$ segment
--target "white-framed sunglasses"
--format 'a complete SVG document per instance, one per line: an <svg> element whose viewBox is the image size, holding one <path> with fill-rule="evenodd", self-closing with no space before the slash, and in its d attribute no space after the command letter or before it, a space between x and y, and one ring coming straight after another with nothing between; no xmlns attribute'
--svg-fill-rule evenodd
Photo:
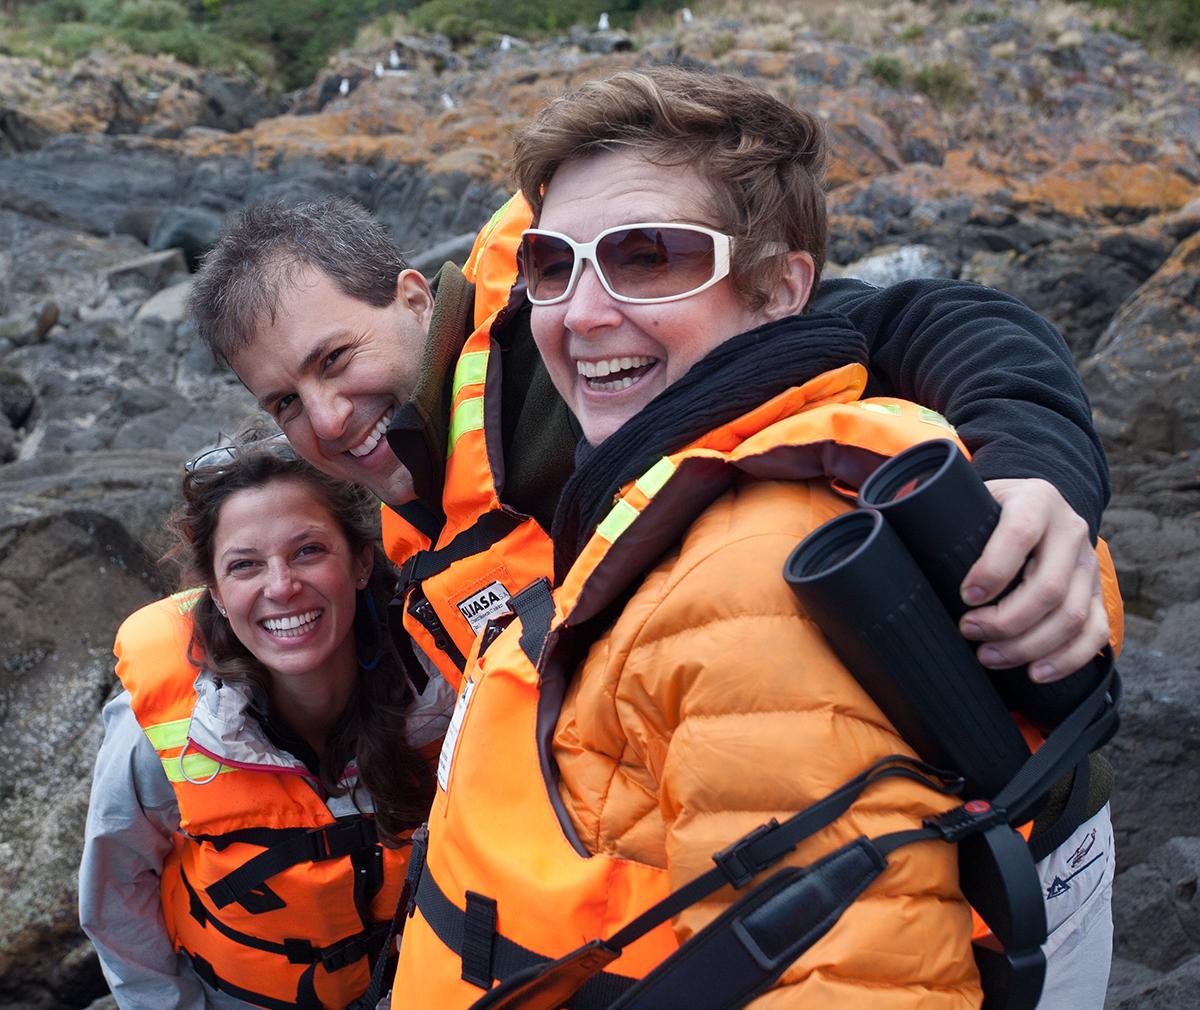
<svg viewBox="0 0 1200 1010"><path fill-rule="evenodd" d="M671 302L703 292L729 274L732 237L716 230L694 224L641 222L604 229L592 241L580 243L561 233L532 227L522 233L521 259L529 302L541 306L557 304L571 297L586 260L591 262L601 285L612 298L622 302L640 304Z"/></svg>

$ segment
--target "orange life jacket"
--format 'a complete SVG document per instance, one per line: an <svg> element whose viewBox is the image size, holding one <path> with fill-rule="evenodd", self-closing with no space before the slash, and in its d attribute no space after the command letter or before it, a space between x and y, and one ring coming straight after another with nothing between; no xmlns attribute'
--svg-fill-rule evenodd
<svg viewBox="0 0 1200 1010"><path fill-rule="evenodd" d="M433 1007L443 1010L470 1006L493 984L540 960L563 957L590 938L606 939L668 894L667 871L603 853L588 852L561 804L548 747L566 683L570 634L637 580L663 549L676 542L698 514L740 476L831 480L855 489L881 461L918 442L947 435L948 425L934 412L894 399L822 404L771 426L771 437L743 437L741 433L759 431L779 408L779 397L683 451L664 457L624 490L558 589L545 595L541 613L521 613L534 588L514 602L519 616L497 637L490 628L477 642L442 751L436 796L428 826L428 849L416 894L415 912L406 924L392 1008ZM576 1006L601 1005L650 971L679 946L667 921L629 945L589 986L594 991Z"/></svg>
<svg viewBox="0 0 1200 1010"><path fill-rule="evenodd" d="M483 287L476 287L476 320L487 311L462 348L453 374L451 408L442 505L446 522L438 529L419 530L407 517L408 510L382 509L384 549L400 570L398 593L404 594L403 627L452 686L457 687L474 638L489 618L506 612L509 597L552 570L552 552L548 536L536 520L501 504L498 493L503 458L499 422L501 406L501 355L491 334L516 278L515 252L521 230L528 225L529 209L519 197L512 198L481 233L467 265Z"/></svg>
<svg viewBox="0 0 1200 1010"><path fill-rule="evenodd" d="M130 694L133 714L159 754L178 801L181 827L161 873L161 898L166 929L174 945L211 987L258 1006L342 1010L367 989L371 964L382 948L402 889L409 849L386 849L378 842L373 818L356 812L348 796L337 799L346 808L339 817L323 799L310 773L291 758L274 751L250 762L201 749L197 710L197 669L187 661L192 624L188 613L201 591L193 590L145 606L123 622L116 639L117 675Z"/></svg>

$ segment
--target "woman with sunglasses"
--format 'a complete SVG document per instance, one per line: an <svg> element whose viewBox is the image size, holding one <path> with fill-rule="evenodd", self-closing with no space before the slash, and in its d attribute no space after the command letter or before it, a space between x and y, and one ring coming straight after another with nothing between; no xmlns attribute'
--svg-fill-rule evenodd
<svg viewBox="0 0 1200 1010"><path fill-rule="evenodd" d="M823 263L826 227L821 181L827 148L818 122L739 79L660 68L620 73L553 102L516 141L515 174L536 218L520 249L533 335L555 386L584 436L554 518L554 587L538 583L511 599L515 621L492 623L477 643L443 749L416 908L406 927L392 1006L469 1007L499 978L515 988L539 959L563 959L542 988L490 1006L607 1006L728 909L740 895L720 883L745 883L763 868L731 846L765 823L809 808L864 772L873 784L815 825L785 862L808 867L858 838L908 830L955 804L934 778L891 756L912 753L807 620L781 577L785 559L804 535L849 506L832 484L858 483L881 458L947 431L938 415L901 400L860 401L866 381L866 343L843 316L805 313ZM767 1008L973 1008L983 1001L952 846L926 843L898 849L863 895L814 930L815 943L790 953L795 927L729 939L741 958L782 973L738 999L722 989L733 975L730 948L702 947L687 975L671 976L637 1006L743 1006ZM624 930L664 896L707 875L720 881L637 929Z"/></svg>
<svg viewBox="0 0 1200 1010"><path fill-rule="evenodd" d="M364 489L332 479L295 457L284 441L253 431L188 463L172 524L184 586L200 586L144 608L124 622L115 647L123 690L105 709L105 739L96 762L80 881L81 922L96 946L107 979L121 1009L273 1007L344 1008L363 995L392 924L408 861L408 831L425 817L432 782L426 759L415 749L438 739L442 726L421 727L413 712L411 687L379 616L393 577L377 545L377 504Z"/></svg>

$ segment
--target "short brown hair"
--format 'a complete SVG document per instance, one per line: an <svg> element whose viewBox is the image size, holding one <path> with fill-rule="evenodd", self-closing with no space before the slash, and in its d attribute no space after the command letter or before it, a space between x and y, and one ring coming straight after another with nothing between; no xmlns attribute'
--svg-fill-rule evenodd
<svg viewBox="0 0 1200 1010"><path fill-rule="evenodd" d="M621 72L587 84L551 102L515 139L514 172L519 187L538 217L546 187L564 162L626 147L657 165L694 167L711 184L714 225L735 237L731 275L736 289L750 309L762 308L783 272L778 257L763 258L773 245L810 252L815 264L814 293L824 261L827 229L823 178L829 151L824 129L812 113L791 107L745 80L729 75L709 75L672 66Z"/></svg>
<svg viewBox="0 0 1200 1010"><path fill-rule="evenodd" d="M397 277L407 266L384 227L366 210L348 198L332 197L290 205L273 202L248 207L227 223L216 245L205 257L193 285L188 306L199 333L218 362L227 363L250 343L258 326L266 319L274 320L281 294L292 284L297 270L310 265L324 272L343 294L376 307L390 306L397 296Z"/></svg>

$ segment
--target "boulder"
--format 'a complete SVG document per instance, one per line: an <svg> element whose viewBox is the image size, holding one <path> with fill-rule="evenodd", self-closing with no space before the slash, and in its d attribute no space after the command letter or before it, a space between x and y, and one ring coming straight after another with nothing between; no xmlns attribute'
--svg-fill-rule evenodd
<svg viewBox="0 0 1200 1010"><path fill-rule="evenodd" d="M176 493L179 463L168 454L144 451L83 457L48 456L0 467L0 626L6 628L0 662L0 690L8 702L0 711L0 894L0 1004L35 1010L86 1005L105 991L94 956L78 928L75 879L88 796L88 773L102 734L97 713L113 687L111 644L114 627L127 612L160 595L165 587L144 542L159 529Z"/></svg>
<svg viewBox="0 0 1200 1010"><path fill-rule="evenodd" d="M1191 450L1200 443L1200 400L1195 393L1200 384L1200 233L1182 241L1165 263L1120 310L1100 338L1095 354L1083 362L1080 370L1092 400L1097 425L1110 451L1119 458L1155 451L1174 453Z"/></svg>

